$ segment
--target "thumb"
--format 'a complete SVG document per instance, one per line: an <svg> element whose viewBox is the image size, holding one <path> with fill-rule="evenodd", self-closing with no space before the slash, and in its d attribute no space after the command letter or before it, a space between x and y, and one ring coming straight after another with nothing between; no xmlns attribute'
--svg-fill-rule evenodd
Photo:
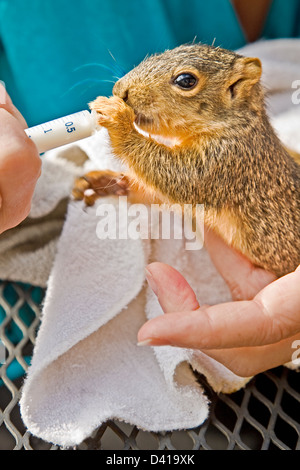
<svg viewBox="0 0 300 470"><path fill-rule="evenodd" d="M199 304L196 298L194 291L185 279L177 270L166 264L158 262L156 262L147 266L146 271L146 278L150 287L156 295L162 308L165 313L187 311L197 310L199 308Z"/></svg>
<svg viewBox="0 0 300 470"><path fill-rule="evenodd" d="M235 348L266 345L279 342L300 332L300 294L299 289L300 269L273 282L266 287L251 301L229 302L199 309L192 311L182 311L168 315L159 316L150 320L142 326L138 333L138 339L139 343L155 345L163 345L170 344L176 346L195 349L214 349Z"/></svg>

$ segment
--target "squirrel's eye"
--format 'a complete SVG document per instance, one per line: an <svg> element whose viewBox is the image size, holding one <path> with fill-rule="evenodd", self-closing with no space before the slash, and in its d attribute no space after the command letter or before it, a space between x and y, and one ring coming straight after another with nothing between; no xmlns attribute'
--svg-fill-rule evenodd
<svg viewBox="0 0 300 470"><path fill-rule="evenodd" d="M183 89L187 90L192 88L196 85L197 81L197 78L191 74L187 73L183 73L179 75L174 79L174 84L178 86Z"/></svg>

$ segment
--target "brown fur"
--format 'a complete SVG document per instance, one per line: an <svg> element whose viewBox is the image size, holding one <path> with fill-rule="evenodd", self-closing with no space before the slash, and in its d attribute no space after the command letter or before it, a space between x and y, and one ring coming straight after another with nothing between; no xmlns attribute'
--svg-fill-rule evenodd
<svg viewBox="0 0 300 470"><path fill-rule="evenodd" d="M272 129L265 110L263 89L260 83L261 65L258 59L246 58L227 50L199 44L184 46L149 57L115 84L112 98L98 97L90 106L99 112L99 123L108 128L114 153L128 164L136 179L159 194L161 198L171 203L205 204L206 223L220 234L227 242L247 256L253 263L280 276L295 269L300 264L300 206L299 193L300 167L284 148ZM199 80L192 90L183 90L174 84L174 78L181 73L191 73ZM134 122L145 131L165 137L178 139L173 148L157 142L157 138L142 136L134 126Z"/></svg>

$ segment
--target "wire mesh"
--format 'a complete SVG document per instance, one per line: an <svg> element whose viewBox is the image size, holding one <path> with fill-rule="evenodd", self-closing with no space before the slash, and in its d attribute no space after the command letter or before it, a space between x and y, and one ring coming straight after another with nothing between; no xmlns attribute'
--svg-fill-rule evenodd
<svg viewBox="0 0 300 470"><path fill-rule="evenodd" d="M202 425L190 430L158 433L146 432L126 423L115 421L109 421L101 426L88 438L73 450L89 450L93 449L116 450L234 450L242 449L249 450L300 450L300 376L297 372L280 367L258 375L243 389L231 395L216 394L208 385L203 377L199 375L198 379L204 387L211 402L209 419ZM36 334L40 321L40 307L44 293L42 289L18 283L0 282L0 343L5 351L5 357L1 366L0 387L0 450L59 450L59 447L45 442L31 435L22 422L19 410L19 402L24 373L27 369L34 347Z"/></svg>

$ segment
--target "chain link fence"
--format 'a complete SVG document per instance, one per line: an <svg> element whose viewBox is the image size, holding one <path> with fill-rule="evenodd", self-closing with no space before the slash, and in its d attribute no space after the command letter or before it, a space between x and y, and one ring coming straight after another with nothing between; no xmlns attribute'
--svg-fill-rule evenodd
<svg viewBox="0 0 300 470"><path fill-rule="evenodd" d="M191 430L159 433L154 433L142 431L131 425L115 421L109 421L96 430L93 435L73 449L80 450L102 449L107 450L202 450L233 450L237 449L254 450L300 450L300 373L280 367L257 376L243 389L231 395L216 394L208 385L203 377L199 375L198 379L205 388L211 402L209 419L202 425ZM42 289L18 283L0 282L0 365L1 369L0 382L0 450L59 450L60 448L45 442L31 435L25 428L20 416L19 402L24 373L27 369L34 346L36 334L40 321L40 307L44 293Z"/></svg>

